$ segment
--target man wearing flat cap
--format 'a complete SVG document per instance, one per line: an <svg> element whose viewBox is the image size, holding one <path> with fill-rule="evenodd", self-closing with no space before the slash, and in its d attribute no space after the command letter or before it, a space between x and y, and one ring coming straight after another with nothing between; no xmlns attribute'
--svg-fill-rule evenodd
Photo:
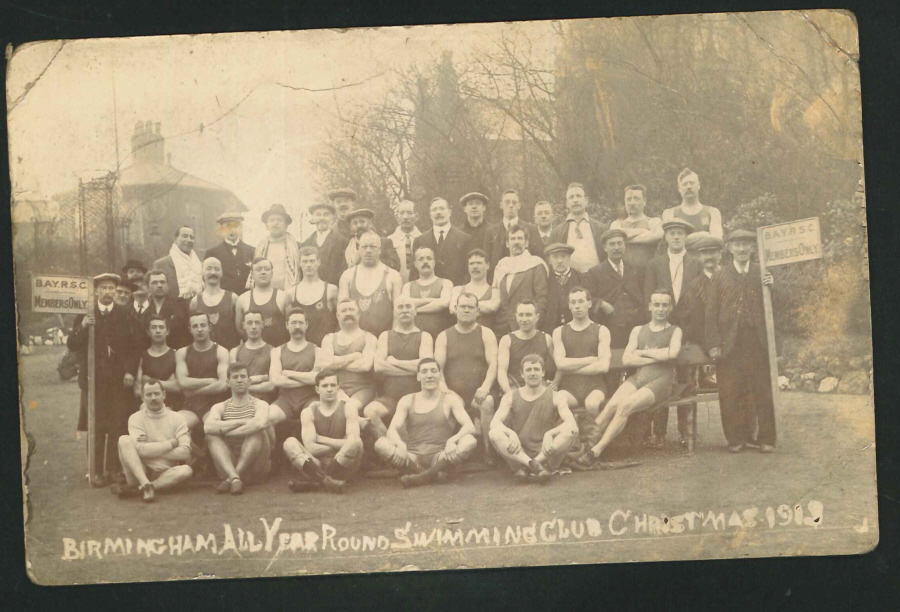
<svg viewBox="0 0 900 612"><path fill-rule="evenodd" d="M610 229L601 234L600 241L607 255L607 259L587 272L596 291L595 300L599 302L597 317L610 331L612 349L625 349L632 330L646 321L646 300L643 293L644 269L639 263L625 261L627 235L625 231L620 229Z"/></svg>
<svg viewBox="0 0 900 612"><path fill-rule="evenodd" d="M764 317L762 287L773 283L772 274L767 274L761 278L759 265L750 259L756 242L755 232L738 229L727 235L725 242L733 257L733 262L725 266L712 277L706 307L706 347L711 358L716 362L722 424L729 452L739 453L747 446L758 447L762 453L774 453L776 440L775 420L768 359L767 336ZM753 440L752 425L754 414L758 424L757 439Z"/></svg>
<svg viewBox="0 0 900 612"><path fill-rule="evenodd" d="M540 320L540 329L551 335L556 328L571 321L572 315L568 301L569 290L577 286L586 287L591 282L588 276L571 267L571 257L574 250L573 246L559 242L548 245L544 250L544 255L549 265L550 272L548 280L548 296L546 313Z"/></svg>
<svg viewBox="0 0 900 612"><path fill-rule="evenodd" d="M95 430L94 451L97 471L90 475L92 486L106 486L110 479L124 482L117 448L119 436L127 432L127 422L132 406L130 399L137 369L139 342L133 335L135 329L128 308L115 305L114 294L121 277L115 274L107 273L93 277L96 299L89 315L77 315L67 341L67 348L78 356L79 364L79 386L81 390L81 403L77 431L87 431L88 369L88 327L95 326L94 354L95 358Z"/></svg>
<svg viewBox="0 0 900 612"><path fill-rule="evenodd" d="M263 258L268 260L272 266L272 287L278 290L287 291L297 284L302 278L299 261L299 245L297 241L287 230L288 226L292 223L292 218L281 204L273 204L261 217L269 233L258 245L252 259ZM248 289L252 284L252 276L247 282Z"/></svg>
<svg viewBox="0 0 900 612"><path fill-rule="evenodd" d="M328 193L328 198L335 210L337 219L335 229L340 233L349 239L353 234L350 225L350 221L347 217L354 207L358 196L354 190L349 188L338 188Z"/></svg>
<svg viewBox="0 0 900 612"><path fill-rule="evenodd" d="M349 242L349 238L335 229L336 209L331 203L315 203L309 207L309 212L312 218L312 222L316 227L316 231L303 242L302 246L313 246L318 249L319 265L318 277L327 283L337 286L341 275L346 268L345 251Z"/></svg>
<svg viewBox="0 0 900 612"><path fill-rule="evenodd" d="M485 235L488 225L485 216L486 210L489 200L484 194L477 192L471 192L461 197L459 203L466 215L466 219L460 228L462 232L466 233L471 237L476 248L482 248L484 244Z"/></svg>
<svg viewBox="0 0 900 612"><path fill-rule="evenodd" d="M389 267L399 272L401 268L399 256L391 240L378 234L373 222L375 214L371 209L361 208L350 212L346 218L350 225L351 237L345 250L346 270L360 264L362 254L360 250L359 243L361 236L370 231L379 235L381 243L380 261Z"/></svg>
<svg viewBox="0 0 900 612"><path fill-rule="evenodd" d="M686 241L686 249L696 257L702 266L702 273L691 282L683 292L681 299L669 319L674 324L682 328L684 342L705 346L705 307L712 278L720 268L724 241L709 234L705 235L698 233L689 235Z"/></svg>
<svg viewBox="0 0 900 612"><path fill-rule="evenodd" d="M217 234L222 238L222 242L211 248L205 254L205 258L215 258L220 262L222 270L220 285L223 290L239 295L244 292L250 272L250 265L254 257L255 249L242 241L242 226L243 218L241 213L224 213L217 218Z"/></svg>

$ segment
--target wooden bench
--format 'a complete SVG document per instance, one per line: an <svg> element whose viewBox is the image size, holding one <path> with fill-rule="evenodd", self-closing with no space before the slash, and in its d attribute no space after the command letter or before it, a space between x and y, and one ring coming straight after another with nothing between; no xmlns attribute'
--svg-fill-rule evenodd
<svg viewBox="0 0 900 612"><path fill-rule="evenodd" d="M704 389L699 387L699 366L694 370L694 382L695 386L693 395L681 397L681 393L686 385L682 384L675 384L673 396L660 401L647 412L652 413L664 408L668 408L689 405L694 406L690 412L689 425L691 433L688 439L688 451L692 453L697 435L697 409L698 403L704 403L718 400L718 389ZM714 363L698 344L684 344L675 363L679 366L698 366ZM622 363L624 349L612 349L609 372L620 372L624 381L626 367Z"/></svg>

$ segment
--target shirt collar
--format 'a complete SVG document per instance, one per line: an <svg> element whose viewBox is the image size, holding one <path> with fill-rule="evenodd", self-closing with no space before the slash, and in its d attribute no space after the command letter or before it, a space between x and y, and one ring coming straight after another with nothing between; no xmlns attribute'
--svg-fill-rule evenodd
<svg viewBox="0 0 900 612"><path fill-rule="evenodd" d="M412 230L408 234L401 229L399 225L395 230L392 235L394 238L404 239L408 236L415 238L420 236L421 232L418 228L414 226ZM445 236L446 238L446 231Z"/></svg>
<svg viewBox="0 0 900 612"><path fill-rule="evenodd" d="M703 272L707 278L711 279L714 273L708 272L704 267Z"/></svg>
<svg viewBox="0 0 900 612"><path fill-rule="evenodd" d="M448 221L448 223L442 226L433 226L433 233L436 239L438 239L441 231L443 231L445 240L448 236L450 228L451 230L451 225Z"/></svg>
<svg viewBox="0 0 900 612"><path fill-rule="evenodd" d="M114 304L109 304L111 305L106 306L98 302L98 307L102 314L103 313L109 313L112 309Z"/></svg>
<svg viewBox="0 0 900 612"><path fill-rule="evenodd" d="M139 304L135 304L134 308L135 308L136 311L140 311L145 309L149 307L149 299L142 302L144 303Z"/></svg>
<svg viewBox="0 0 900 612"><path fill-rule="evenodd" d="M320 237L325 238L329 235L332 230L332 228L328 228L328 229L323 232L322 232L318 230L316 232Z"/></svg>
<svg viewBox="0 0 900 612"><path fill-rule="evenodd" d="M517 217L513 219L509 220L504 217L502 221L505 228L508 232L509 227L514 224L517 225L521 225L519 218Z"/></svg>
<svg viewBox="0 0 900 612"><path fill-rule="evenodd" d="M749 266L750 262L748 261L745 266L746 267L741 267L739 263L737 261L733 261L735 269L740 273L745 273L749 272Z"/></svg>
<svg viewBox="0 0 900 612"><path fill-rule="evenodd" d="M673 253L669 251L667 251L669 259L672 260L670 259L680 260L684 258L687 250L683 250L679 253Z"/></svg>
<svg viewBox="0 0 900 612"><path fill-rule="evenodd" d="M575 222L580 223L583 221L590 221L589 217L586 213L579 217L576 217L571 214L567 215L566 222L574 221Z"/></svg>
<svg viewBox="0 0 900 612"><path fill-rule="evenodd" d="M232 248L236 248L239 246L241 239L240 241L240 238L233 242L232 242L226 239L223 241Z"/></svg>

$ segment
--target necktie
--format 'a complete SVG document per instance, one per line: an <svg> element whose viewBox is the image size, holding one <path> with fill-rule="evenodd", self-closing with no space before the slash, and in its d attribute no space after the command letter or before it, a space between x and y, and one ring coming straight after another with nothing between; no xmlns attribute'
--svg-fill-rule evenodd
<svg viewBox="0 0 900 612"><path fill-rule="evenodd" d="M616 267L616 270L619 276L622 277L624 276L623 265L621 261Z"/></svg>
<svg viewBox="0 0 900 612"><path fill-rule="evenodd" d="M583 234L580 228L580 220L572 220L573 223L575 223L575 229L576 237L579 239L583 239Z"/></svg>
<svg viewBox="0 0 900 612"><path fill-rule="evenodd" d="M438 243L438 247L442 247L444 240L444 230L440 230L439 235Z"/></svg>
<svg viewBox="0 0 900 612"><path fill-rule="evenodd" d="M406 267L407 271L411 270L413 266L412 245L412 239L410 234L405 234L405 251Z"/></svg>

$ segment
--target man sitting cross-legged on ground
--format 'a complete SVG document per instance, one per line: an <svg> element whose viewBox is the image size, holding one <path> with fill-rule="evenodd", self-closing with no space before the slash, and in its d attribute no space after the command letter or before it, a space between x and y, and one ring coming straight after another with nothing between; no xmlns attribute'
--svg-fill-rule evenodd
<svg viewBox="0 0 900 612"><path fill-rule="evenodd" d="M495 448L514 472L517 480L527 481L530 475L540 482L546 482L550 477L550 471L557 470L578 436L578 429L575 419L568 406L567 396L548 387L544 380L544 358L536 354L528 354L520 361L520 370L525 385L505 394L491 423L490 439Z"/></svg>
<svg viewBox="0 0 900 612"><path fill-rule="evenodd" d="M378 340L374 362L374 370L380 381L381 394L364 408L363 413L371 427L372 435L377 439L386 435L385 419L390 420L401 398L420 389L416 376L417 368L420 359L433 356L433 340L430 335L416 327L416 307L411 297L401 295L394 304L394 321L392 329L382 333Z"/></svg>
<svg viewBox="0 0 900 612"><path fill-rule="evenodd" d="M682 332L680 328L669 323L668 318L672 308L672 297L667 289L658 289L651 293L649 307L651 318L650 323L633 328L621 362L626 367L638 367L637 371L626 379L616 391L596 421L599 433L591 438L592 447L576 461L576 467L589 469L594 466L601 454L622 431L631 415L647 410L670 396L675 379L675 361L681 349Z"/></svg>
<svg viewBox="0 0 900 612"><path fill-rule="evenodd" d="M346 482L358 472L363 454L363 447L360 436L359 407L355 400L341 399L337 376L333 371L323 370L317 373L315 380L319 400L310 404L301 412L301 442L295 437L289 437L284 443L283 447L288 460L299 472L302 478L288 482L289 489L296 492L307 492L321 488L334 493L343 494Z"/></svg>
<svg viewBox="0 0 900 612"><path fill-rule="evenodd" d="M405 488L432 483L439 479L439 474L464 462L477 446L474 436L475 428L460 399L456 394L441 390L441 367L434 358L424 358L418 364L417 378L422 387L420 392L404 396L400 401L386 436L378 439L375 445L375 452L383 460L402 471L401 485ZM405 430L405 437L400 433Z"/></svg>
<svg viewBox="0 0 900 612"><path fill-rule="evenodd" d="M322 342L322 368L337 372L340 388L361 407L366 406L374 398L375 392L372 372L377 341L373 335L360 327L360 312L357 302L351 299L347 299L340 302L337 310L340 330L327 335Z"/></svg>
<svg viewBox="0 0 900 612"><path fill-rule="evenodd" d="M264 479L269 473L271 449L266 431L268 424L268 403L250 395L250 377L246 364L235 363L228 366L227 374L228 384L231 390L231 398L212 407L204 424L210 453L220 477L225 478L216 488L217 493L242 494L244 478L250 483Z"/></svg>
<svg viewBox="0 0 900 612"><path fill-rule="evenodd" d="M120 498L135 496L140 493L146 503L155 499L155 491L173 487L192 477L192 468L185 464L190 461L190 434L184 417L165 406L165 390L158 380L147 378L142 385L142 405L139 411L130 416L128 422L128 434L120 437L118 443L118 454L128 483L124 485L115 484L110 490Z"/></svg>

